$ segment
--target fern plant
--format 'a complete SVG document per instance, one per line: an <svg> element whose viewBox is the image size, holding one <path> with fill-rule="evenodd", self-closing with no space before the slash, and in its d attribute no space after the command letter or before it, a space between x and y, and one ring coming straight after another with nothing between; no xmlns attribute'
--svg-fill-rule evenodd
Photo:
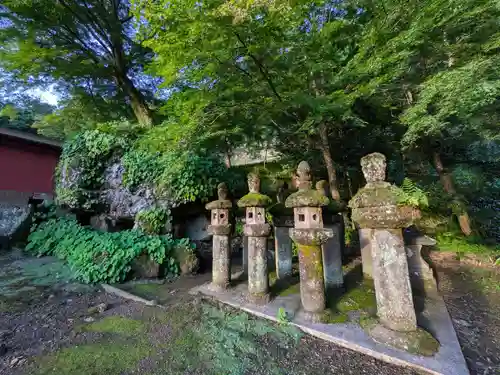
<svg viewBox="0 0 500 375"><path fill-rule="evenodd" d="M427 194L420 188L409 178L404 178L403 182L399 189L396 190L398 198L398 204L408 206L415 207L423 209L428 207L429 205Z"/></svg>

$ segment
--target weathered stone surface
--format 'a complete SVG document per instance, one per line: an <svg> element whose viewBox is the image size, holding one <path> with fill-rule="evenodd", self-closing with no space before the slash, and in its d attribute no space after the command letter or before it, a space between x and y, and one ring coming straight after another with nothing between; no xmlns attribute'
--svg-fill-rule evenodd
<svg viewBox="0 0 500 375"><path fill-rule="evenodd" d="M19 237L19 234L26 232L26 236L29 232L29 226L31 222L32 205L14 205L7 203L0 203L0 249L4 248L8 249L12 244L14 237Z"/></svg>
<svg viewBox="0 0 500 375"><path fill-rule="evenodd" d="M186 235L190 240L195 241L201 241L206 240L210 238L210 234L208 232L208 227L210 223L208 219L207 219L205 215L200 215L186 222Z"/></svg>
<svg viewBox="0 0 500 375"><path fill-rule="evenodd" d="M368 333L378 342L384 344L406 351L410 353L425 356L433 356L438 352L440 345L438 341L428 332L420 328L411 332L400 332L389 329L379 324L367 328Z"/></svg>
<svg viewBox="0 0 500 375"><path fill-rule="evenodd" d="M292 273L292 241L290 236L288 227L275 227L274 231L275 243L275 263L277 278L281 279L291 275Z"/></svg>
<svg viewBox="0 0 500 375"><path fill-rule="evenodd" d="M193 250L184 246L175 246L173 256L178 263L180 268L181 274L183 275L195 273L198 271L200 263L198 258Z"/></svg>
<svg viewBox="0 0 500 375"><path fill-rule="evenodd" d="M336 288L342 287L343 283L342 256L342 250L341 241L343 244L343 237L341 237L342 231L341 224L331 224L324 226L328 229L332 230L332 237L325 242L322 246L322 251L325 287L327 292Z"/></svg>
<svg viewBox="0 0 500 375"><path fill-rule="evenodd" d="M243 272L246 274L248 274L248 237L244 236L243 237L242 243L243 241L242 248L242 262Z"/></svg>
<svg viewBox="0 0 500 375"><path fill-rule="evenodd" d="M229 286L231 274L231 249L229 236L231 232L232 227L229 223L229 210L232 206L232 202L227 199L228 195L227 187L224 183L218 184L218 200L211 202L205 206L211 211L211 224L208 228L208 232L213 234L213 244L212 287L215 289L224 289Z"/></svg>
<svg viewBox="0 0 500 375"><path fill-rule="evenodd" d="M207 229L208 229L208 233L212 235L224 235L229 236L229 235L231 232L231 228L232 228L231 224L226 224L224 225L209 225Z"/></svg>
<svg viewBox="0 0 500 375"><path fill-rule="evenodd" d="M297 169L298 182L297 183L299 190L288 197L285 202L285 206L289 208L304 207L320 207L328 205L329 199L323 194L320 191L311 189L312 184L311 179L311 170L309 164L303 160L299 165Z"/></svg>
<svg viewBox="0 0 500 375"><path fill-rule="evenodd" d="M137 258L132 262L132 273L134 278L155 278L159 277L160 267L155 261L150 259L150 258L147 254L143 254Z"/></svg>
<svg viewBox="0 0 500 375"><path fill-rule="evenodd" d="M245 224L244 227L244 235L250 237L267 237L270 233L271 228L269 224L265 223L261 224Z"/></svg>
<svg viewBox="0 0 500 375"><path fill-rule="evenodd" d="M259 193L260 183L260 179L258 175L251 173L248 176L248 185L250 193L246 195L238 201L238 207L246 207L246 223L243 228L244 234L247 239L248 253L248 295L250 300L254 303L267 303L269 299L268 260L267 259L267 237L269 236L271 229L270 225L266 223L265 212L265 207L271 202L270 198Z"/></svg>
<svg viewBox="0 0 500 375"><path fill-rule="evenodd" d="M299 165L297 171L297 184L299 188L298 192L289 196L285 203L286 207L294 207L294 228L290 228L290 238L297 243L299 251L300 286L301 301L305 316L312 321L316 321L319 314L324 311L326 302L325 295L322 246L333 234L332 229L324 229L321 207L327 205L329 201L323 192L311 189L312 184L309 164L303 161Z"/></svg>
<svg viewBox="0 0 500 375"><path fill-rule="evenodd" d="M121 161L116 159L111 161L104 171L103 177L104 181L102 190L94 191L85 191L85 194L92 197L104 207L107 215L116 219L134 219L137 213L155 206L165 208L174 206L174 202L167 197L158 193L154 186L145 185L141 185L132 191L123 184L123 177L125 169ZM66 164L61 167L60 179L58 183L60 189L73 190L78 191L82 183L82 174L78 167ZM59 203L67 206L73 209L82 209L78 206L75 206L75 202L71 200L60 200L65 197L58 197Z"/></svg>
<svg viewBox="0 0 500 375"><path fill-rule="evenodd" d="M362 262L362 267L363 275L369 278L373 278L372 263L373 263L372 258L371 242L372 234L373 229L365 228L359 228L358 231L361 252Z"/></svg>
<svg viewBox="0 0 500 375"><path fill-rule="evenodd" d="M269 300L269 285L267 259L267 237L258 237L250 236L248 239L248 285L249 299L255 303L267 303Z"/></svg>
<svg viewBox="0 0 500 375"><path fill-rule="evenodd" d="M383 326L396 331L409 332L417 330L415 311L408 270L407 258L402 233L402 228L409 226L413 218L413 210L398 206L398 198L396 188L385 181L385 170L386 166L385 155L374 153L361 158L361 164L367 183L349 203L352 209L352 218L361 228L371 230L371 238L370 242L372 265L372 272L375 286L377 305L377 314Z"/></svg>
<svg viewBox="0 0 500 375"><path fill-rule="evenodd" d="M373 230L371 243L373 264L373 277L375 286L377 303L377 313L382 323L388 328L398 331L413 331L417 329L416 320L416 316L413 302L406 255L401 229L394 229L390 230Z"/></svg>
<svg viewBox="0 0 500 375"><path fill-rule="evenodd" d="M231 273L231 260L230 256L229 235L213 235L213 260L212 279L212 283L215 288L225 289L229 286Z"/></svg>
<svg viewBox="0 0 500 375"><path fill-rule="evenodd" d="M104 214L99 214L101 215L96 215L91 217L90 221L90 225L93 229L104 232L108 232L110 225L108 217Z"/></svg>
<svg viewBox="0 0 500 375"><path fill-rule="evenodd" d="M437 241L425 235L421 235L415 228L408 228L403 235L405 243L410 280L413 289L421 292L433 294L437 292L437 286L433 271L430 266L422 256L421 252L423 246L434 246Z"/></svg>
<svg viewBox="0 0 500 375"><path fill-rule="evenodd" d="M16 230L28 217L31 211L31 207L29 205L23 206L16 206L2 203L0 206L0 236L10 237Z"/></svg>
<svg viewBox="0 0 500 375"><path fill-rule="evenodd" d="M309 246L320 246L333 236L333 230L326 228L321 229L317 228L312 229L290 228L289 233L290 236L295 242Z"/></svg>
<svg viewBox="0 0 500 375"><path fill-rule="evenodd" d="M299 255L300 283L301 304L304 310L308 313L319 313L323 312L326 306L324 279L322 260L321 245L307 245L298 243Z"/></svg>
<svg viewBox="0 0 500 375"><path fill-rule="evenodd" d="M228 191L227 187L225 183L220 183L218 186L218 199L207 204L206 204L205 208L208 210L223 209L228 209L232 208L232 203L228 198Z"/></svg>
<svg viewBox="0 0 500 375"><path fill-rule="evenodd" d="M117 219L124 218L134 218L140 212L155 206L163 208L167 208L173 206L173 202L166 197L159 196L153 186L141 185L132 191L123 185L123 176L126 168L118 161L110 164L105 170L104 175L104 188L101 194L101 200L108 208L107 212L109 216Z"/></svg>
<svg viewBox="0 0 500 375"><path fill-rule="evenodd" d="M375 152L367 155L361 158L361 163L362 171L368 186L374 183L384 182L386 178L386 169L387 165L385 156L383 154Z"/></svg>

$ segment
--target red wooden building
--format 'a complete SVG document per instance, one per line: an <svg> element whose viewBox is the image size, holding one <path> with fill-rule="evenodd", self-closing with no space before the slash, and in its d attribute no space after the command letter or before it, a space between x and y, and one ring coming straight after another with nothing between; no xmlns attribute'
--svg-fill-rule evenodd
<svg viewBox="0 0 500 375"><path fill-rule="evenodd" d="M31 196L42 194L53 196L54 192L54 173L61 151L61 144L56 141L30 133L22 132L10 129L0 129L0 191L7 192L5 191L20 193Z"/></svg>

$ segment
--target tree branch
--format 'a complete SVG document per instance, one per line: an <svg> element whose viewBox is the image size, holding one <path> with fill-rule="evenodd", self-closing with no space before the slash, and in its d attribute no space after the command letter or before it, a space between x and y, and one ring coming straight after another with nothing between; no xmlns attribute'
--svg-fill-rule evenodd
<svg viewBox="0 0 500 375"><path fill-rule="evenodd" d="M257 66L258 66L259 70L271 89L274 94L280 102L282 102L282 98L281 97L277 91L271 79L265 70L265 69L261 62L254 55L250 53L246 44L237 32L234 32L235 35L240 42L246 50L248 55L250 56Z"/></svg>

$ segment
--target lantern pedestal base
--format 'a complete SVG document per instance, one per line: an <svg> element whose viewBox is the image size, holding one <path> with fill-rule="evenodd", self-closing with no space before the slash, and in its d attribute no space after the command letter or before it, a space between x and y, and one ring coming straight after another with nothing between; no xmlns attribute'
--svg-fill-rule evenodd
<svg viewBox="0 0 500 375"><path fill-rule="evenodd" d="M378 342L357 323L353 313L351 321L327 324L308 321L302 313L300 297L299 293L274 297L269 303L264 305L252 303L248 300L247 283L241 283L231 288L223 291L215 291L210 288L210 284L204 284L191 290L192 294L200 294L210 300L215 299L223 303L262 318L277 322L282 322L284 312L289 323L307 333L345 348L359 352L390 364L413 368L424 374L443 374L470 375L460 347L452 322L442 298L437 296L422 301L423 310L417 314L418 323L440 343L437 353L432 356L422 356ZM236 279L237 275L233 275L231 279Z"/></svg>

